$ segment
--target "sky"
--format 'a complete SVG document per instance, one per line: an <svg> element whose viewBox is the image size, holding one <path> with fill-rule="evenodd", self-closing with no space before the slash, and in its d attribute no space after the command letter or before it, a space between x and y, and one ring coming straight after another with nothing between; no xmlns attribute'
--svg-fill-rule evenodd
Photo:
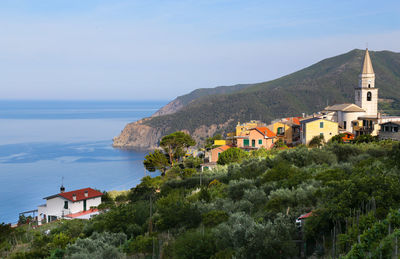
<svg viewBox="0 0 400 259"><path fill-rule="evenodd" d="M367 46L372 50L387 50L400 52L400 5L399 1L307 0L278 1L236 0L112 0L0 0L0 99L65 100L169 100L198 88L268 81L296 71L326 58L344 53L356 48L363 49Z"/></svg>

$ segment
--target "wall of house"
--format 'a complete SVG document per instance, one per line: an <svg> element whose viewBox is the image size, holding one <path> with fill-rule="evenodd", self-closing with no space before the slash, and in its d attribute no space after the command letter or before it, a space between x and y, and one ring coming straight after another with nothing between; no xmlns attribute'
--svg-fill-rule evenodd
<svg viewBox="0 0 400 259"><path fill-rule="evenodd" d="M83 211L83 205L84 203L82 199L81 201L73 202L69 202L69 208L71 212L71 213L75 213ZM94 197L96 198L87 199L87 205L86 207L87 211L91 207L100 205L101 201L101 197Z"/></svg>
<svg viewBox="0 0 400 259"><path fill-rule="evenodd" d="M244 139L249 139L247 137L245 138L237 138L236 141L236 146L239 148L243 148L244 146Z"/></svg>
<svg viewBox="0 0 400 259"><path fill-rule="evenodd" d="M293 132L292 127L288 125L281 122L276 122L269 126L268 128L276 134L277 134L277 139L282 139L285 143L290 144L292 143L293 136ZM279 128L283 128L284 132L284 134L280 135L278 135L278 130Z"/></svg>
<svg viewBox="0 0 400 259"><path fill-rule="evenodd" d="M217 146L221 146L226 145L226 140L214 140L214 145Z"/></svg>
<svg viewBox="0 0 400 259"><path fill-rule="evenodd" d="M357 118L366 114L363 112L347 112L339 111L338 114L338 120L339 126L341 126L344 130L344 122L346 122L346 128L345 130L352 133L355 133L352 123L352 121L356 121L359 119Z"/></svg>
<svg viewBox="0 0 400 259"><path fill-rule="evenodd" d="M389 139L396 140L400 141L400 132L384 132L380 131L379 135L379 139Z"/></svg>
<svg viewBox="0 0 400 259"><path fill-rule="evenodd" d="M211 150L211 155L209 163L210 162L217 162L218 160L219 154L223 152L225 150L223 150L219 148L215 148Z"/></svg>
<svg viewBox="0 0 400 259"><path fill-rule="evenodd" d="M319 136L322 132L324 137L324 141L327 142L334 136L338 134L338 124L339 123L326 120L317 120L305 124L305 138L303 138L302 143L305 144L309 144L309 143L313 137L318 136ZM321 122L323 122L323 128L319 127Z"/></svg>

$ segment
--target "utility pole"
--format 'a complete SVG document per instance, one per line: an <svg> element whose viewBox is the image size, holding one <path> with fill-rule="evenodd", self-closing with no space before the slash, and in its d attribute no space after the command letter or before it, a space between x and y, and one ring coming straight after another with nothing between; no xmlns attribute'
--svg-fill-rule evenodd
<svg viewBox="0 0 400 259"><path fill-rule="evenodd" d="M152 224L152 193L150 196L150 213L149 228L149 234L152 234L153 225Z"/></svg>

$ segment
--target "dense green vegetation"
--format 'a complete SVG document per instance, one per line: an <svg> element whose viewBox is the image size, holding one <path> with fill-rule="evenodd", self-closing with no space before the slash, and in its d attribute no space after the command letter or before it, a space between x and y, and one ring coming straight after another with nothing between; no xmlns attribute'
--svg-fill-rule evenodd
<svg viewBox="0 0 400 259"><path fill-rule="evenodd" d="M302 113L310 113L318 111L330 104L350 102L354 102L354 88L358 83L358 76L361 69L364 50L353 50L344 54L323 60L311 66L291 74L272 81L248 85L245 88L228 93L203 96L194 99L195 95L189 98L187 105L176 113L152 118L144 123L154 127L165 130L165 134L184 129L192 133L202 125L209 126L213 124L220 125L228 122L226 126L221 126L218 130L219 134L232 130L235 123L257 119L268 122L273 119L291 116L298 116ZM390 114L400 115L400 90L400 54L387 51L369 51L376 76L376 86L379 90L379 97L387 100L380 104L380 109Z"/></svg>
<svg viewBox="0 0 400 259"><path fill-rule="evenodd" d="M127 255L137 258L171 258L299 258L301 253L327 258L390 258L395 253L400 233L400 144L396 142L371 140L356 144L329 143L319 148L298 147L291 149L258 150L248 154L247 158L240 163L233 163L219 167L212 171L199 172L197 162L192 158L178 162L166 172L165 176L143 178L140 184L122 197L113 199L106 195L102 208L110 209L89 221L74 220L51 223L34 230L27 225L12 229L7 225L0 225L0 257L21 258L89 258L94 252L97 258L123 258ZM312 212L311 217L305 219L300 227L296 220L301 214Z"/></svg>

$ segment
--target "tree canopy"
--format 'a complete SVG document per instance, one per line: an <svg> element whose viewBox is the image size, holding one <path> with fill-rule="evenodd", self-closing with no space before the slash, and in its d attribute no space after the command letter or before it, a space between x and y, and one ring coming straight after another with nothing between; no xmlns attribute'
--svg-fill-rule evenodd
<svg viewBox="0 0 400 259"><path fill-rule="evenodd" d="M239 148L233 147L232 147L219 154L218 160L217 163L223 165L235 162L241 162L244 158L248 156L248 153Z"/></svg>
<svg viewBox="0 0 400 259"><path fill-rule="evenodd" d="M160 145L169 156L171 166L172 165L173 165L175 161L182 157L186 153L184 153L188 147L196 145L196 143L194 139L189 135L183 132L179 131L178 131L163 137L160 142Z"/></svg>
<svg viewBox="0 0 400 259"><path fill-rule="evenodd" d="M153 172L157 170L159 170L164 174L167 169L170 165L170 164L167 157L164 153L159 150L155 150L155 151L145 156L145 161L144 159L143 163L145 167L148 171Z"/></svg>

